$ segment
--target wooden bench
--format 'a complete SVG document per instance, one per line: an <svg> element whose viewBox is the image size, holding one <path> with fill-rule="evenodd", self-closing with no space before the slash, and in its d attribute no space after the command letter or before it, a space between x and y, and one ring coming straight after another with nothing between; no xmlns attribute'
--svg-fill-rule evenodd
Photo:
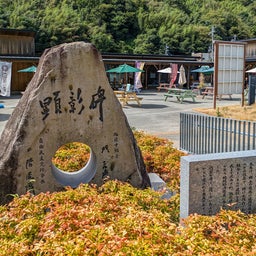
<svg viewBox="0 0 256 256"><path fill-rule="evenodd" d="M122 106L126 105L130 102L128 101L136 101L139 106L141 106L141 105L140 101L144 98L140 97L138 97L135 92L131 91L114 91L114 92L118 99L122 104Z"/></svg>
<svg viewBox="0 0 256 256"><path fill-rule="evenodd" d="M173 88L177 88L175 84L171 84L171 85L167 83L160 83L158 87L156 87L159 92L161 89L167 90L165 91L168 91L168 89Z"/></svg>
<svg viewBox="0 0 256 256"><path fill-rule="evenodd" d="M182 103L183 103L184 99L189 98L191 98L195 103L196 94L191 90L178 89L174 88L169 88L167 93L165 95L164 93L165 101L166 101L168 97L176 97L179 102Z"/></svg>
<svg viewBox="0 0 256 256"><path fill-rule="evenodd" d="M125 93L125 97L124 101L126 105L127 103L128 105L129 101L136 101L139 106L141 106L141 105L140 101L144 98L140 97L138 97L135 92L127 92Z"/></svg>
<svg viewBox="0 0 256 256"><path fill-rule="evenodd" d="M166 90L167 91L168 90L170 85L167 83L160 83L158 87L156 87L158 91L162 90Z"/></svg>
<svg viewBox="0 0 256 256"><path fill-rule="evenodd" d="M202 92L203 97L201 98L204 99L205 97L206 96L213 96L214 94L214 88L212 87L207 87L206 86L205 91ZM228 95L231 100L232 98L232 94L219 94L221 95L217 95L217 97L220 101L221 100L223 95Z"/></svg>

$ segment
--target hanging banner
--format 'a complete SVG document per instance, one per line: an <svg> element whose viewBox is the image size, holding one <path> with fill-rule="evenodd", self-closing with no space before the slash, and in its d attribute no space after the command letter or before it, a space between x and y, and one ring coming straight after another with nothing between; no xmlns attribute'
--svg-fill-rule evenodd
<svg viewBox="0 0 256 256"><path fill-rule="evenodd" d="M178 65L176 64L171 64L171 70L172 70L170 83L170 87L173 87L175 83L177 77L178 69Z"/></svg>
<svg viewBox="0 0 256 256"><path fill-rule="evenodd" d="M143 87L141 81L141 73L143 72L136 72L135 75L135 80L134 85L135 89L138 89ZM143 70L145 62L140 62L136 61L136 68Z"/></svg>
<svg viewBox="0 0 256 256"><path fill-rule="evenodd" d="M11 79L12 67L12 63L6 62L1 62L0 60L0 95L3 96L9 97L11 94Z"/></svg>

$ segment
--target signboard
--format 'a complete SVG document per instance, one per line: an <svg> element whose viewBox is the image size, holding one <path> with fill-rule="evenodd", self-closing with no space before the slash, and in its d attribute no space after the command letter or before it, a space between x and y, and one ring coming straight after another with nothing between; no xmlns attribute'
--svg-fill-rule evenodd
<svg viewBox="0 0 256 256"><path fill-rule="evenodd" d="M252 74L249 74L249 84L248 89L249 87L248 94L248 105L251 105L255 103L255 98L256 82L256 75Z"/></svg>
<svg viewBox="0 0 256 256"><path fill-rule="evenodd" d="M5 96L9 97L10 96L11 86L11 77L12 67L12 63L6 62L1 62L0 60L0 94L1 96Z"/></svg>
<svg viewBox="0 0 256 256"><path fill-rule="evenodd" d="M246 43L234 42L217 41L213 43L215 47L214 70L215 92L215 101L217 96L217 95L230 94L243 94L245 73L245 47Z"/></svg>

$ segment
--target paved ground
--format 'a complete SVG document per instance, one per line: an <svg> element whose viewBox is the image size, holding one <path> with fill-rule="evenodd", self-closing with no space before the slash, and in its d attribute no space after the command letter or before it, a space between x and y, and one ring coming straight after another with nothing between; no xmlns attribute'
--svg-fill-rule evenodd
<svg viewBox="0 0 256 256"><path fill-rule="evenodd" d="M140 130L144 130L145 132L169 139L174 142L175 147L179 148L179 114L182 112L192 112L194 108L213 108L213 101L212 97L207 97L203 100L201 96L197 96L195 104L189 99L180 104L175 98L170 98L166 101L164 101L164 92L158 92L155 90L144 90L140 93L140 97L143 97L141 108L136 103L132 103L122 108L128 119L130 126ZM4 104L4 108L0 108L0 135L13 110L16 106L21 96L22 95L12 95L10 98L0 96L0 104ZM233 95L231 101L228 96L223 98L221 101L217 101L217 107L220 106L236 105L240 104L241 95Z"/></svg>
<svg viewBox="0 0 256 256"><path fill-rule="evenodd" d="M212 97L207 97L204 99L199 95L196 99L195 103L189 99L185 101L181 104L174 98L168 98L167 101L164 101L164 92L148 91L150 92L145 91L140 94L143 98L141 107L136 106L136 104L131 105L123 108L126 115L128 119L130 126L147 132L161 137L167 138L174 142L175 147L179 148L180 112L193 112L193 108L213 108L213 101ZM240 104L241 95L235 95L231 101L228 96L223 98L221 101L217 101L217 107L222 106L235 105Z"/></svg>

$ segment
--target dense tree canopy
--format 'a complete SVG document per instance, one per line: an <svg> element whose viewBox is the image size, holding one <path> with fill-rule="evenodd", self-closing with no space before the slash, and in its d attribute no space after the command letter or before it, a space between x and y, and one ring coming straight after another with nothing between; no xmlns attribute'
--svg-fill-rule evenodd
<svg viewBox="0 0 256 256"><path fill-rule="evenodd" d="M65 42L79 41L83 40L93 43L102 52L153 54L164 54L167 45L171 54L189 54L193 52L207 52L211 45L211 30L214 25L214 39L230 41L234 38L239 40L256 37L256 2L252 0L161 0L45 0L16 0L10 1L0 0L0 27L5 28L34 30L37 34L36 39L36 50L41 53L45 48Z"/></svg>

